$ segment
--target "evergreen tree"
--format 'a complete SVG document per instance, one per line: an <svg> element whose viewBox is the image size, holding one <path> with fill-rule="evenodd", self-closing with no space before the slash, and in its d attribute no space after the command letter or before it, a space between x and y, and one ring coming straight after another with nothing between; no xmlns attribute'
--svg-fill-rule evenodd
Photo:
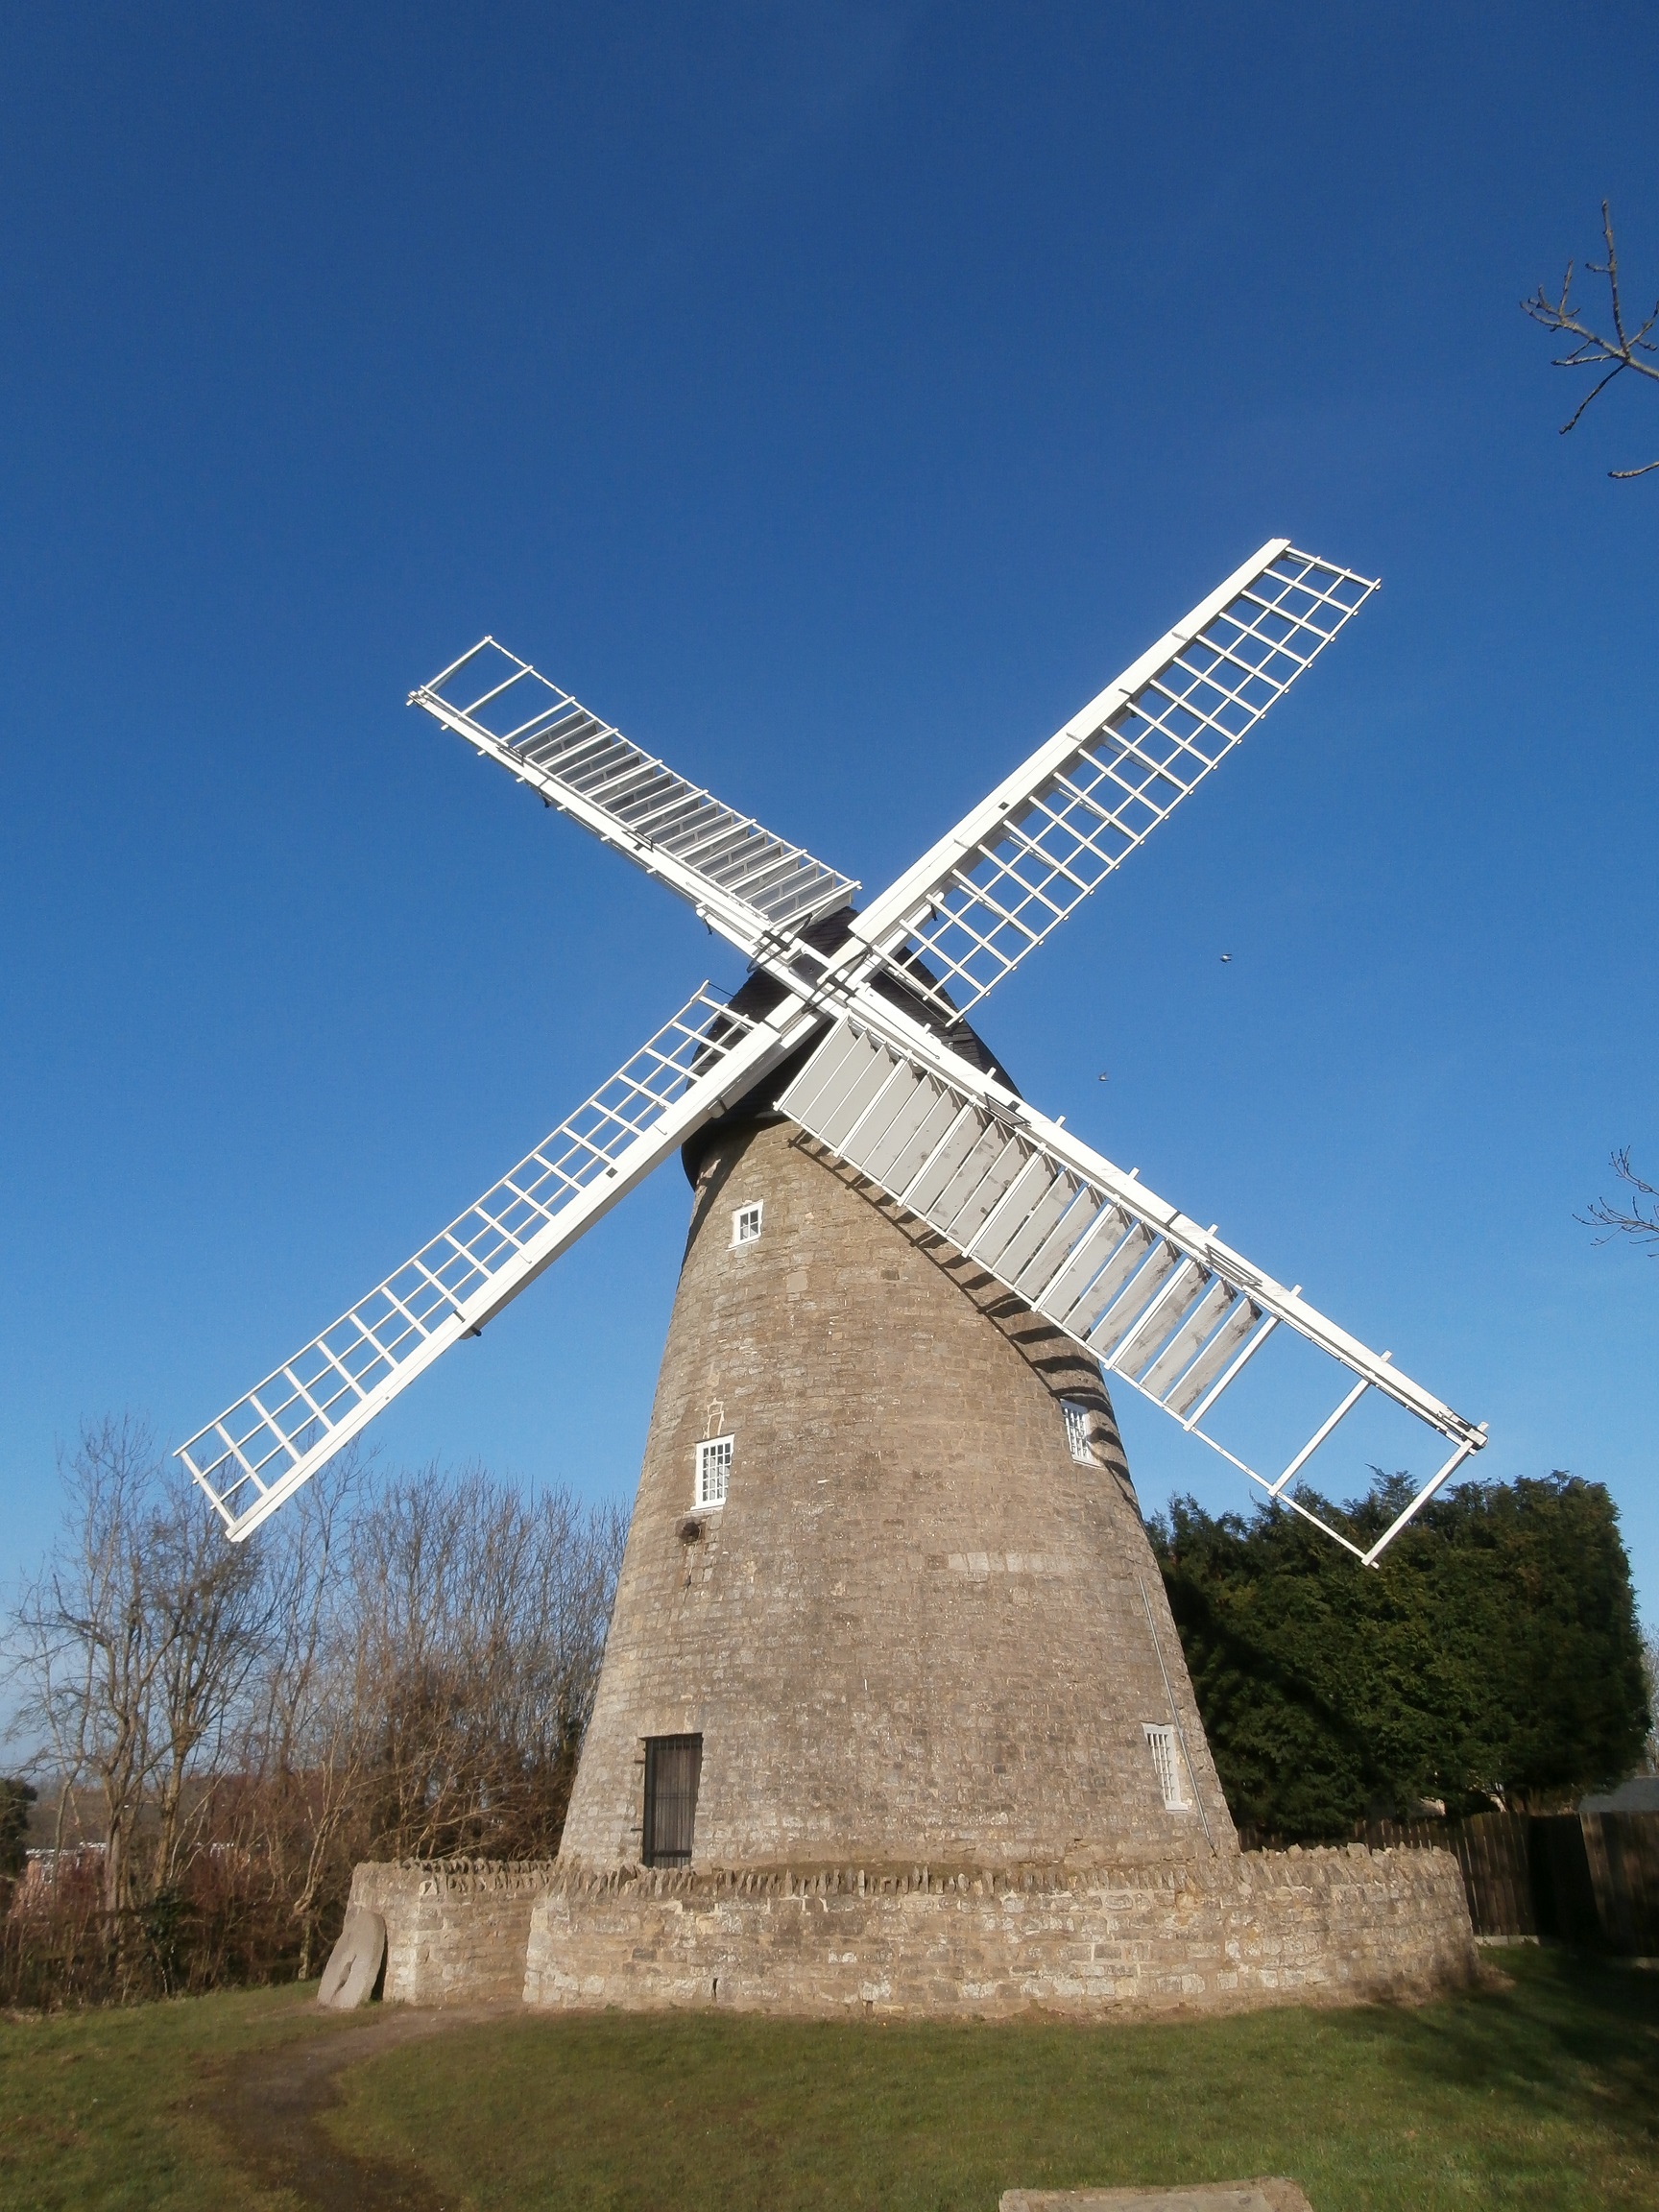
<svg viewBox="0 0 1659 2212"><path fill-rule="evenodd" d="M1465 1484L1431 1503L1368 1572L1285 1508L1213 1518L1188 1498L1149 1525L1218 1770L1236 1819L1289 1839L1340 1838L1369 1812L1404 1812L1416 1798L1444 1799L1449 1812L1559 1804L1626 1774L1640 1760L1648 1720L1640 1632L1616 1511L1604 1486L1561 1474L1503 1485ZM1381 1479L1367 1499L1319 1510L1361 1543L1375 1540L1412 1493L1405 1475Z"/></svg>

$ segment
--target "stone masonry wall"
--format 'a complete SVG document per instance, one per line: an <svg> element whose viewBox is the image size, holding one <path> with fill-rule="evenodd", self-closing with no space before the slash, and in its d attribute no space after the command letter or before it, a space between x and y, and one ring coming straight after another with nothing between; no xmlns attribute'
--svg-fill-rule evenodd
<svg viewBox="0 0 1659 2212"><path fill-rule="evenodd" d="M359 1864L354 1870L349 1904L380 1913L387 1929L387 1959L382 1993L386 2002L430 2006L521 1997L533 1907L555 1877L554 1862L493 1862L464 1860Z"/></svg>
<svg viewBox="0 0 1659 2212"><path fill-rule="evenodd" d="M1186 2008L1223 2011L1285 2002L1344 2003L1423 1995L1468 1983L1477 1967L1461 1872L1450 1853L1430 1850L1372 1852L1360 1846L1242 1856L1202 1880L1190 1871L1057 1874L1051 1867L1006 1875L971 1869L748 1873L719 1877L634 1871L606 1877L563 1872L533 1909L524 1989L528 2004L557 2008L727 2007L795 2014L1003 2017L1034 2008L1094 2018Z"/></svg>
<svg viewBox="0 0 1659 2212"><path fill-rule="evenodd" d="M1022 1302L818 1148L789 1121L750 1122L722 1131L706 1151L597 1695L561 1847L561 1862L597 1872L640 1861L644 1739L689 1732L703 1737L693 1867L833 1863L1165 1865L1236 1854L1235 1839L1097 1365ZM735 1438L724 1509L693 1515L693 1453L702 1437ZM1187 1744L1179 1807L1165 1806L1144 1729L1170 1726L1173 1704ZM1069 1452L1062 1400L1087 1407L1093 1456L1081 1464ZM733 1209L764 1203L759 1239L733 1245Z"/></svg>

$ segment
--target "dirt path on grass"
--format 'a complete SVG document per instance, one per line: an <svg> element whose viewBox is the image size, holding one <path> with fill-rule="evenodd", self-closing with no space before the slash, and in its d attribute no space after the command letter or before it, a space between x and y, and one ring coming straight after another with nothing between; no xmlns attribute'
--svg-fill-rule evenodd
<svg viewBox="0 0 1659 2212"><path fill-rule="evenodd" d="M253 2180L270 2189L286 2189L313 2212L445 2212L442 2199L414 2168L355 2153L325 2127L322 2116L340 2101L340 2078L346 2070L382 2054L454 2028L517 2014L518 2007L495 2005L432 2010L378 2007L360 2024L329 2028L265 2051L244 2054L208 2082L198 2105L224 2138L237 2165Z"/></svg>

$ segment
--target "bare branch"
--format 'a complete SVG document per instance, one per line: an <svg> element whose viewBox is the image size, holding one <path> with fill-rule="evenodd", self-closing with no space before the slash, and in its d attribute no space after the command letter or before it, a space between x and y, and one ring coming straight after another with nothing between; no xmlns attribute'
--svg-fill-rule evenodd
<svg viewBox="0 0 1659 2212"><path fill-rule="evenodd" d="M1577 341L1566 354L1554 357L1551 365L1568 369L1607 367L1607 372L1561 427L1561 436L1573 430L1592 402L1626 370L1659 383L1659 362L1642 356L1659 356L1659 346L1648 336L1659 323L1659 301L1633 333L1627 329L1621 294L1615 236L1608 202L1601 203L1607 259L1603 264L1586 263L1589 273L1607 278L1613 336L1607 337L1579 319L1570 298L1575 264L1568 262L1558 301L1551 299L1541 284L1534 296L1520 302L1524 312L1544 327ZM1615 480L1629 480L1659 469L1659 460L1637 469L1608 471Z"/></svg>
<svg viewBox="0 0 1659 2212"><path fill-rule="evenodd" d="M1599 1197L1592 1204L1587 1214L1575 1216L1583 1225L1599 1228L1603 1233L1594 1240L1602 1245L1623 1235L1651 1248L1650 1256L1659 1257L1659 1187L1646 1181L1632 1166L1628 1146L1612 1154L1610 1164L1616 1175L1635 1191L1634 1198L1621 1203ZM1644 1200L1647 1200L1647 1209L1644 1213Z"/></svg>
<svg viewBox="0 0 1659 2212"><path fill-rule="evenodd" d="M1595 386L1587 397L1575 411L1571 419L1561 426L1558 435L1566 436L1575 425L1594 399L1623 371L1624 363L1619 363ZM1574 365L1567 362L1559 362L1553 365Z"/></svg>

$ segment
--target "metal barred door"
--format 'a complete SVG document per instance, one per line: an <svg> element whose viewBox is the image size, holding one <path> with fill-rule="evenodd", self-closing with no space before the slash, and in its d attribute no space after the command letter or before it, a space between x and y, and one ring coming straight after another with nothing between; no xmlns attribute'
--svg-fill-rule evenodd
<svg viewBox="0 0 1659 2212"><path fill-rule="evenodd" d="M646 1739L643 1858L647 1866L685 1866L690 1863L703 1743L699 1734Z"/></svg>

